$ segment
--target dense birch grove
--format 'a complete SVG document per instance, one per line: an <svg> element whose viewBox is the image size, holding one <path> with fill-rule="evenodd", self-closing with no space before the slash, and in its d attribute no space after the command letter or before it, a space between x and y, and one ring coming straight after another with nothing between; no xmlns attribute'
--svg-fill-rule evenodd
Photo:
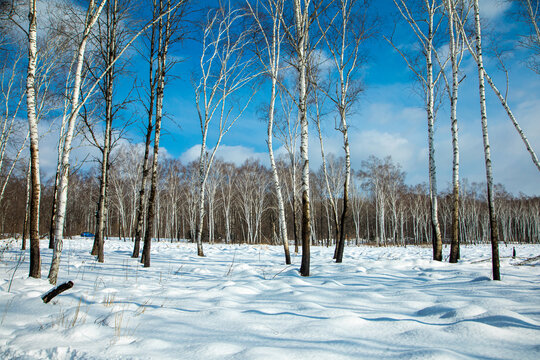
<svg viewBox="0 0 540 360"><path fill-rule="evenodd" d="M389 158L382 159L371 157L362 168L352 170L350 198L351 215L348 219L346 237L348 246L367 243L381 246L392 245L431 244L432 238L429 207L429 191L426 183L408 187L404 182L405 173ZM280 245L277 201L273 187L271 170L258 161L250 160L238 166L218 159L209 178L205 210L208 215L203 226L202 238L205 243L259 243ZM198 162L185 164L173 159L161 159L159 163L156 196L156 219L152 237L157 241L196 241L197 196ZM135 236L138 188L141 178L126 170L141 166L143 154L140 147L122 145L113 155L117 160L111 166L111 188L108 193L110 202L105 234L132 242ZM494 185L495 203L502 243L518 242L535 243L540 241L540 197L515 196L507 192L502 185ZM66 223L66 235L75 236L95 228L99 194L98 168L79 172L72 175L73 185L70 189ZM459 244L489 242L489 218L485 184L462 179L460 197ZM335 246L335 232L332 206L326 192L323 172L321 168L311 173L313 222L312 229L312 245ZM2 203L0 230L4 236L19 236L22 230L25 210L24 196L26 185L25 170L21 167L7 187L6 196ZM288 240L294 245L293 220L300 221L297 207L295 217L292 206L293 188L292 170L286 157L278 157L276 164L283 183ZM439 193L441 230L443 243L449 247L451 241L453 201L452 188L448 187ZM340 187L345 174L340 168L345 159L329 155L328 169L333 181L331 185L337 195L335 200L340 211L343 205ZM54 182L54 178L44 180L42 209L50 208ZM42 210L40 234L47 234L50 213ZM7 216L5 209L13 212L14 216ZM449 248L444 250L445 257L449 257Z"/></svg>
<svg viewBox="0 0 540 360"><path fill-rule="evenodd" d="M132 257L138 258L143 243L141 262L150 267L151 241L195 241L198 255L204 256L203 243L269 243L283 246L286 264L290 263L289 245L302 254L300 274L310 275L310 246L335 246L334 259L342 263L346 246L362 244L389 245L432 244L434 260L459 261L459 245L489 241L492 245L493 279L499 280L498 243L540 241L540 198L509 194L494 176L489 138L487 92L491 89L521 139L535 166L540 170L538 158L508 101L509 84L504 95L485 63L490 55L482 47L484 35L479 1L454 0L393 1L393 20L379 21L376 2L356 0L252 0L220 2L204 8L200 2L184 0L55 2L21 1L0 1L0 37L2 96L0 151L0 235L21 237L23 250L30 239L30 276L40 278L39 238L46 235L53 252L48 281L56 283L64 238L86 232L96 233L91 254L105 262L104 243L111 236L134 242ZM385 41L405 63L419 87L427 124L427 182L415 185L406 182L406 173L391 157L381 158L363 153L361 167L352 168L349 127L362 119L356 114L362 107L362 94L370 89L363 79L370 60L370 41ZM166 99L176 77L191 79L194 114L189 121L201 130L198 159L186 164L162 152L159 141L169 116L184 110L171 107ZM460 174L459 117L458 89L466 75L478 78L478 125L482 131L486 183L470 183ZM237 165L219 151L231 129L257 110L266 130L267 161L249 159ZM525 30L514 41L527 55L527 66L538 73L538 1L511 1L516 16ZM452 177L445 191L437 181L435 132L442 124L452 133ZM40 138L52 135L57 140L55 174L44 174L40 162ZM342 140L343 154L325 151L326 129L332 125ZM91 143L99 152L77 164L73 159L72 149ZM318 170L310 166L310 134L319 141L322 164ZM188 52L197 61L194 70L182 65L188 59L174 55L187 44L199 50ZM404 48L395 35L398 30L415 45ZM447 104L451 119L442 119L438 110ZM475 72L466 73L464 61L475 64ZM380 24L396 23L392 32ZM449 253L442 247L452 245Z"/></svg>

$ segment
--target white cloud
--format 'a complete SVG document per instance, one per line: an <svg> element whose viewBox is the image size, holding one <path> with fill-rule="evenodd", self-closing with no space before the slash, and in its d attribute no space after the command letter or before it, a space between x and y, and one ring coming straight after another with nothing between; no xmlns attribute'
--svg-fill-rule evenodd
<svg viewBox="0 0 540 360"><path fill-rule="evenodd" d="M231 146L223 144L217 149L216 157L224 161L233 163L237 166L241 165L248 159L253 159L261 161L262 164L267 165L268 161L268 156L266 152L257 152L252 148L239 145ZM201 145L198 144L191 147L184 152L180 156L181 161L185 164L198 159L200 155ZM212 152L212 149L208 150Z"/></svg>
<svg viewBox="0 0 540 360"><path fill-rule="evenodd" d="M511 6L510 2L501 0L480 0L479 3L480 9L480 13L482 17L488 19L493 20L503 15Z"/></svg>

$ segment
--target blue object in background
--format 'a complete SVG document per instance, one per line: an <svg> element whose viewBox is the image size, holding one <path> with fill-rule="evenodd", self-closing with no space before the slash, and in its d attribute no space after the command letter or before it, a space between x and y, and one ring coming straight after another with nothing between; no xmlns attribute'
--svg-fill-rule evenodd
<svg viewBox="0 0 540 360"><path fill-rule="evenodd" d="M81 232L81 237L93 237L96 236L92 233L88 232L83 232L82 234Z"/></svg>

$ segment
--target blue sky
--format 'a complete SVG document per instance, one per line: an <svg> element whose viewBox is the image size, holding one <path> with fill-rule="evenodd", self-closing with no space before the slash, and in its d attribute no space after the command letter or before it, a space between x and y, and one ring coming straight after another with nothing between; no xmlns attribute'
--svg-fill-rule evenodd
<svg viewBox="0 0 540 360"><path fill-rule="evenodd" d="M371 155L382 156L391 155L407 173L406 182L411 185L428 181L427 158L427 122L422 100L415 91L416 85L404 61L381 36L390 35L394 23L387 15L393 11L394 5L391 0L373 2L382 19L378 38L369 43L369 61L363 71L366 89L354 113L349 117L352 166L358 170L362 161ZM165 97L165 111L171 119L165 120L163 127L164 134L161 144L168 156L179 158L186 162L196 159L201 138L194 98L194 91L190 81L191 74L195 72L201 44L191 41L175 47L171 55L187 60L175 66L173 73L180 78L169 82ZM540 195L540 173L533 164L522 142L498 101L487 87L488 116L495 183L501 183L514 194ZM467 75L460 89L458 116L460 132L461 177L477 182L485 180L482 138L479 115L476 65L467 56L463 63L463 73ZM540 76L525 68L522 50L517 49L509 54L505 64L510 70L510 89L508 95L510 105L535 150L540 153ZM258 119L257 110L266 95L261 91L257 98L224 139L220 153L223 158L239 164L251 156L267 163L266 124ZM451 180L452 157L448 108L446 104L437 113L435 140L439 190L446 190ZM505 44L514 44L519 27L509 16L509 5L498 0L484 0L482 13L493 34L500 35ZM342 155L342 135L333 129L333 119L323 126L326 152ZM320 150L315 128L310 127L310 167L315 171L320 165ZM406 47L414 45L405 26L397 26L394 39L397 45ZM486 55L486 69L504 90L504 76L498 71L496 61ZM142 127L136 125L129 131L129 141L136 144L143 141ZM275 148L279 153L281 144L275 141ZM138 76L145 77L144 65L141 70Z"/></svg>

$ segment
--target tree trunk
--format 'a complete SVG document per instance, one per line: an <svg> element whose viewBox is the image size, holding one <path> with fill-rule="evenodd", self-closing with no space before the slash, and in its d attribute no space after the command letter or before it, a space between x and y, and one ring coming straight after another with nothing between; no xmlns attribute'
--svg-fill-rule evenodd
<svg viewBox="0 0 540 360"><path fill-rule="evenodd" d="M66 96L64 108L64 113L62 118L62 122L60 130L60 137L57 150L58 151L57 164L53 194L51 210L51 218L49 228L49 248L54 250L54 240L57 204L58 190L60 177L61 163L62 156L64 147L64 138L66 122L67 102L68 92L68 88L66 85L65 96ZM71 72L71 65L70 70Z"/></svg>
<svg viewBox="0 0 540 360"><path fill-rule="evenodd" d="M459 82L458 75L458 61L456 51L456 42L454 32L454 0L446 0L448 13L448 21L450 40L449 38L450 55L452 66L452 75L451 112L451 127L453 155L453 165L452 180L453 190L452 213L452 235L449 263L457 263L459 250L459 156L458 133L457 107Z"/></svg>
<svg viewBox="0 0 540 360"><path fill-rule="evenodd" d="M31 178L31 163L29 160L28 167L26 177L26 197L25 214L23 224L22 240L22 244L21 249L26 251L26 241L28 232L30 204L31 199L32 195Z"/></svg>
<svg viewBox="0 0 540 360"><path fill-rule="evenodd" d="M162 20L159 21L158 58L156 101L156 114L154 144L154 153L152 165L152 170L151 185L148 203L147 218L147 225L145 234L142 261L145 267L150 267L150 257L151 239L154 228L155 203L157 188L157 175L158 159L160 136L163 108L164 87L165 83L166 63L166 59L168 48L170 25L170 17L168 14L165 24L164 30ZM161 1L160 8L161 10Z"/></svg>
<svg viewBox="0 0 540 360"><path fill-rule="evenodd" d="M308 56L307 51L308 47L309 25L309 4L304 3L303 9L300 0L294 0L295 23L297 40L296 48L299 70L299 93L298 106L301 128L301 145L300 145L302 165L302 233L301 237L302 241L302 257L300 271L301 276L309 276L310 272L311 219L310 212L309 175L308 136L307 101L307 76Z"/></svg>
<svg viewBox="0 0 540 360"><path fill-rule="evenodd" d="M481 118L484 149L486 171L487 191L487 195L489 214L489 218L491 233L492 259L493 280L500 280L499 258L498 245L498 226L494 207L493 180L491 159L488 132L487 116L485 95L484 74L481 40L481 27L478 0L474 0L476 38L476 50L478 62L479 92L480 96Z"/></svg>
<svg viewBox="0 0 540 360"><path fill-rule="evenodd" d="M274 111L276 95L277 73L277 68L278 64L274 64L275 70L276 73L272 74L272 85L270 106L267 133L268 139L267 143L272 171L275 190L278 203L278 213L279 227L280 241L282 242L284 249L285 261L287 265L291 263L287 234L285 212L285 208L281 190L281 186L274 157L273 148L273 133Z"/></svg>
<svg viewBox="0 0 540 360"><path fill-rule="evenodd" d="M205 160L206 156L205 151L206 151L204 141L201 149L201 153L199 175L199 196L198 213L198 217L196 230L197 256L204 257L203 247L202 242L202 234L204 222L204 214L205 192Z"/></svg>
<svg viewBox="0 0 540 360"><path fill-rule="evenodd" d="M343 188L343 208L341 216L341 228L339 232L340 234L339 242L337 248L336 263L341 263L343 259L344 248L345 244L345 226L349 208L349 192L351 171L350 154L349 144L348 137L348 127L346 121L344 110L344 104L342 104L343 110L341 116L342 122L341 124L344 142L345 160L345 180ZM344 99L344 96L341 97Z"/></svg>
<svg viewBox="0 0 540 360"><path fill-rule="evenodd" d="M40 192L41 188L40 179L39 154L39 137L37 123L36 104L35 80L37 57L37 17L36 0L30 0L29 6L28 55L28 63L26 84L27 104L27 115L29 124L30 136L30 159L31 165L32 195L30 207L30 262L29 277L41 278L41 264L39 242L39 220Z"/></svg>
<svg viewBox="0 0 540 360"><path fill-rule="evenodd" d="M134 245L134 249L132 254L132 258L138 258L140 250L140 242L142 235L144 211L144 201L149 171L149 159L150 147L153 129L153 118L155 95L155 85L153 65L155 50L155 42L156 24L153 24L151 32L149 60L149 86L148 121L145 140L145 150L142 168L142 177L137 206L136 225ZM156 10L154 8L154 18L156 14Z"/></svg>
<svg viewBox="0 0 540 360"><path fill-rule="evenodd" d="M428 131L429 163L429 188L431 207L431 219L433 234L432 242L433 244L433 260L442 261L442 239L438 215L437 185L436 180L435 150L434 147L434 122L435 118L434 101L435 103L434 92L433 67L432 59L433 39L433 33L434 13L430 10L428 42L426 55L427 77L427 90L428 94L427 103Z"/></svg>
<svg viewBox="0 0 540 360"><path fill-rule="evenodd" d="M68 189L71 145L73 139L76 121L80 110L79 102L81 83L82 85L82 72L87 41L91 30L103 8L107 1L103 0L97 9L92 13L93 8L89 7L86 18L84 34L77 51L77 64L74 78L73 91L71 99L71 111L68 120L68 128L65 135L61 166L60 167L55 232L55 242L49 275L48 277L51 284L56 284L58 273L63 243L63 233L66 213Z"/></svg>
<svg viewBox="0 0 540 360"><path fill-rule="evenodd" d="M68 281L68 282L62 284L54 288L41 297L44 303L48 303L55 297L61 293L73 287L74 283L72 281Z"/></svg>
<svg viewBox="0 0 540 360"><path fill-rule="evenodd" d="M107 8L107 31L106 48L107 52L105 62L106 67L110 67L105 77L106 86L104 95L106 108L105 117L105 123L106 123L102 153L100 189L98 204L96 231L94 241L94 247L92 251L92 255L97 255L100 263L104 263L104 251L105 223L108 217L107 212L107 199L109 176L109 160L111 148L112 125L113 119L113 92L115 77L115 69L112 63L116 57L116 33L117 21L116 23L117 0L114 0Z"/></svg>
<svg viewBox="0 0 540 360"><path fill-rule="evenodd" d="M149 171L149 158L151 139L151 135L153 131L153 123L152 119L154 99L154 91L151 89L150 96L150 100L148 114L148 119L147 131L145 141L145 149L144 158L142 166L142 179L137 204L134 249L133 248L132 258L138 258L140 250L140 241L142 236L144 212L144 201L148 177Z"/></svg>

